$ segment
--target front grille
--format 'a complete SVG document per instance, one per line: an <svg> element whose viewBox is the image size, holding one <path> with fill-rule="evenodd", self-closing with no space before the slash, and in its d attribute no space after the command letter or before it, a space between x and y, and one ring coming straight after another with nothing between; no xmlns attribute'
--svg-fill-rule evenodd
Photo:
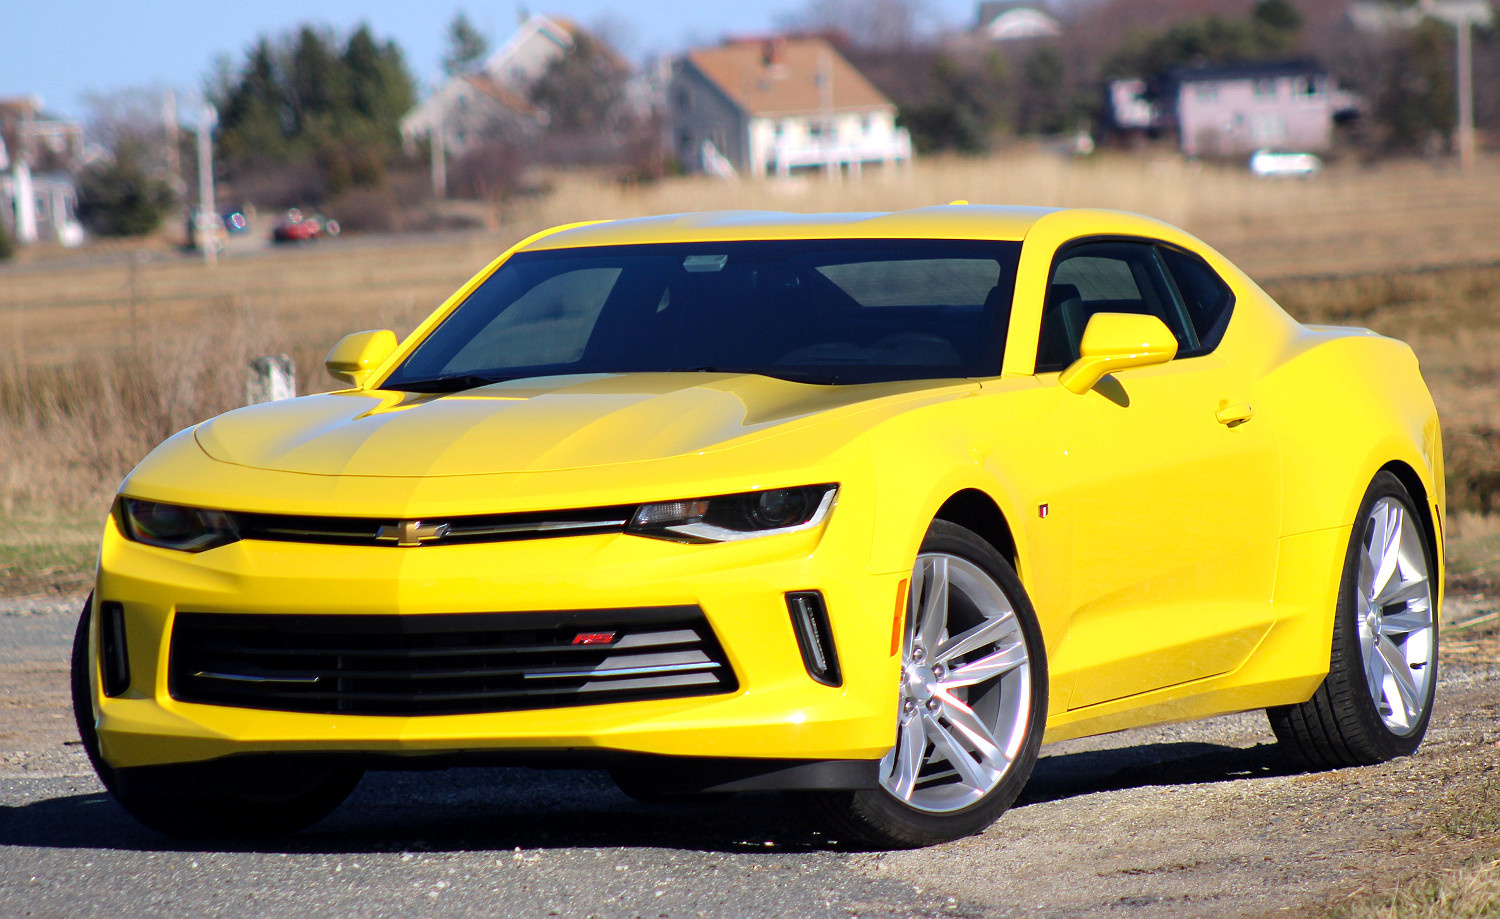
<svg viewBox="0 0 1500 919"><path fill-rule="evenodd" d="M281 711L383 715L431 715L526 710L727 693L737 689L737 680L701 609L695 606L550 612L405 615L303 615L178 613L173 625L169 674L170 695L179 701Z"/></svg>
<svg viewBox="0 0 1500 919"><path fill-rule="evenodd" d="M403 521L393 518L335 517L234 512L229 514L241 539L351 545L409 546L439 544L445 545L622 532L635 506L427 518L429 526L419 531L416 526L424 520L412 521L410 534L402 532Z"/></svg>

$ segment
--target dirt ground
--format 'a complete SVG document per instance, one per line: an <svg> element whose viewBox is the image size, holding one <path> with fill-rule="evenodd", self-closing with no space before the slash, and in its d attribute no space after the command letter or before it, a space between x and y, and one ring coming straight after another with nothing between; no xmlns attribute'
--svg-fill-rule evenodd
<svg viewBox="0 0 1500 919"><path fill-rule="evenodd" d="M547 860L550 873L524 889L555 911L504 900L449 897L438 915L750 916L755 915L1049 917L1196 917L1321 916L1353 896L1385 890L1405 879L1500 853L1500 633L1493 622L1447 633L1435 716L1417 755L1375 767L1304 773L1282 760L1261 712L1049 745L1019 805L983 835L930 849L887 853L829 851L828 842L776 799L746 797L681 805L640 805L622 798L602 778L512 777L513 770L369 776L354 800L287 850L196 854L146 833L101 797L76 740L67 699L66 651L81 596L0 600L0 915L82 915L150 889L177 892L157 904L194 912L200 896L216 915L236 896L249 896L238 873L274 857L278 871L296 872L312 910L261 902L246 915L338 915L338 874L324 871L329 853L417 849L475 879L512 859ZM597 865L629 855L648 856L656 890L676 882L672 901L652 900L650 886L607 887ZM1474 621L1497 609L1494 595L1469 593L1450 598L1445 623ZM54 831L38 816L71 804L85 801L93 824ZM405 890L413 865L392 856L371 883ZM210 857L223 863L211 898L193 869ZM561 812L565 830L517 830ZM743 875L729 894L716 880L731 869ZM491 877L494 892L512 889Z"/></svg>

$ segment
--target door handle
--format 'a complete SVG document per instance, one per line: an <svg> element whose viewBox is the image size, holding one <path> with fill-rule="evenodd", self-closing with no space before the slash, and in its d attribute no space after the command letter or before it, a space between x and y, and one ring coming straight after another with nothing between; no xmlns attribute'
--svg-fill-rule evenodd
<svg viewBox="0 0 1500 919"><path fill-rule="evenodd" d="M1225 404L1216 411L1215 418L1220 423L1232 427L1249 420L1254 416L1254 408L1247 402Z"/></svg>

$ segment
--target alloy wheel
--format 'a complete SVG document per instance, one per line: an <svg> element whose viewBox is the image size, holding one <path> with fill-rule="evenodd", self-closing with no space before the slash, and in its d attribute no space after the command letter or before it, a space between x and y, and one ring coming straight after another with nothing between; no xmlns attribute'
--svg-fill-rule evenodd
<svg viewBox="0 0 1500 919"><path fill-rule="evenodd" d="M916 559L909 592L896 744L881 763L881 784L888 792L913 809L933 814L950 813L977 803L1001 783L1021 753L1032 717L1031 660L1022 628L1011 600L998 583L976 564L958 555L925 552Z"/></svg>
<svg viewBox="0 0 1500 919"><path fill-rule="evenodd" d="M1392 497L1381 497L1372 507L1364 522L1363 551L1359 554L1356 605L1357 630L1368 690L1384 726L1397 735L1409 735L1421 720L1429 701L1428 682L1434 673L1433 598L1421 531L1404 505Z"/></svg>

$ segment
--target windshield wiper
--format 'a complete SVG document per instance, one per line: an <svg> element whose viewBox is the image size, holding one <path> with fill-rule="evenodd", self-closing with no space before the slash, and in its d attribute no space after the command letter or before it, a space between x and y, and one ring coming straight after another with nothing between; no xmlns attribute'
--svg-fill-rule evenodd
<svg viewBox="0 0 1500 919"><path fill-rule="evenodd" d="M385 384L384 388L410 392L437 393L461 391L508 380L508 376L465 373L442 376L423 380Z"/></svg>

